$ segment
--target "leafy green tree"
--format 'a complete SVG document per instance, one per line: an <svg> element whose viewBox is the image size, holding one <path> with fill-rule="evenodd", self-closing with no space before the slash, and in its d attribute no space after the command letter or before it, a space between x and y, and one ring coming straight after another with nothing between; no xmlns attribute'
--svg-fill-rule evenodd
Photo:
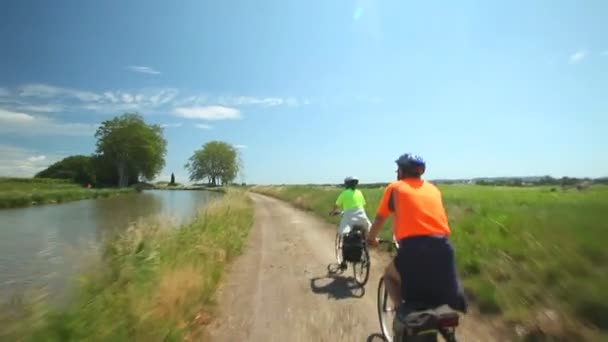
<svg viewBox="0 0 608 342"><path fill-rule="evenodd" d="M175 185L175 178L173 172L171 175L171 179L169 184L171 185Z"/></svg>
<svg viewBox="0 0 608 342"><path fill-rule="evenodd" d="M140 114L132 113L127 113L121 116L102 122L95 135L97 139L96 152L100 160L114 170L118 186L126 186L133 182L133 177L148 179L152 179L161 171L165 164L166 144L162 129L159 125L147 125Z"/></svg>
<svg viewBox="0 0 608 342"><path fill-rule="evenodd" d="M116 186L119 182L118 173L113 161L106 157L102 155L93 155L92 160L96 175L97 185L106 186ZM138 174L130 170L127 175L127 183L132 184L137 183L139 177Z"/></svg>
<svg viewBox="0 0 608 342"><path fill-rule="evenodd" d="M44 178L67 179L83 185L96 183L96 175L95 170L91 156L77 155L67 157L51 165L46 169L40 172L35 175L36 178Z"/></svg>
<svg viewBox="0 0 608 342"><path fill-rule="evenodd" d="M191 181L199 181L207 179L210 184L215 186L220 183L225 185L233 181L236 177L240 169L240 161L237 150L233 145L220 141L212 141L203 145L202 149L196 150L193 155L189 158L189 162L185 166L189 173L189 177Z"/></svg>

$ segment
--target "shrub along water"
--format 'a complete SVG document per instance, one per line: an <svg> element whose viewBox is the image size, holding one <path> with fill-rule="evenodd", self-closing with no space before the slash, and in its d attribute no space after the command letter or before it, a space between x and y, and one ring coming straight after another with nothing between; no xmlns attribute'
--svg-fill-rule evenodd
<svg viewBox="0 0 608 342"><path fill-rule="evenodd" d="M84 340L123 341L168 341L199 340L203 334L205 326L213 315L214 294L226 263L241 252L253 220L253 207L244 192L230 192L203 210L194 222L176 229L158 222L136 225L107 243L103 251L102 260L92 265L79 281L73 300L65 309L51 309L44 305L44 301L32 296L27 304L3 310L4 315L0 317L0 340L47 341L80 341Z"/></svg>
<svg viewBox="0 0 608 342"><path fill-rule="evenodd" d="M452 231L451 239L455 247L458 267L468 293L484 313L500 313L508 320L542 327L544 334L566 336L572 340L590 330L600 330L604 337L608 337L608 255L605 244L608 239L608 222L604 217L608 209L608 187L598 185L585 190L555 191L547 187L519 188L460 185L441 186ZM252 190L294 203L301 208L312 211L337 224L337 218L329 218L327 214L341 189L336 187L285 186L281 187L257 187ZM384 189L362 189L369 204L367 211L372 220ZM385 238L391 238L389 222L381 234Z"/></svg>

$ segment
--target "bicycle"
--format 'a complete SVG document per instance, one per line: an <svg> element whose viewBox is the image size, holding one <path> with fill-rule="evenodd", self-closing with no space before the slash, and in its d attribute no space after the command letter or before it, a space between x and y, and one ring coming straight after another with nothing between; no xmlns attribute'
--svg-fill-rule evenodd
<svg viewBox="0 0 608 342"><path fill-rule="evenodd" d="M344 235L344 236L336 232L335 247L336 259L341 266L345 261L352 265L355 280L359 286L365 286L369 278L369 274L371 263L367 246L364 227L360 225L354 224L350 232ZM336 213L331 214L343 216L344 212L340 212ZM347 252L344 253L345 248ZM344 257L346 253L346 260Z"/></svg>
<svg viewBox="0 0 608 342"><path fill-rule="evenodd" d="M457 342L455 332L459 322L459 316L457 312L445 305L434 308L422 305L415 305L403 302L399 305L396 309L389 304L389 298L384 281L384 277L380 277L377 296L378 302L378 314L382 335L387 342L437 342L437 334L441 335L446 342ZM395 240L390 240L380 239L379 243L390 244L394 245L396 249L400 248Z"/></svg>

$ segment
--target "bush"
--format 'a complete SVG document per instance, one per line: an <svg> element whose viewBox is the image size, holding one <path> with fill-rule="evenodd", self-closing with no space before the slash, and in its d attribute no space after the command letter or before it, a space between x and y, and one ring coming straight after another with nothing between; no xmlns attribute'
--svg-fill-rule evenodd
<svg viewBox="0 0 608 342"><path fill-rule="evenodd" d="M92 157L80 155L67 157L53 164L46 169L36 174L35 178L52 178L69 180L76 183L83 185L96 183L96 177L92 159Z"/></svg>

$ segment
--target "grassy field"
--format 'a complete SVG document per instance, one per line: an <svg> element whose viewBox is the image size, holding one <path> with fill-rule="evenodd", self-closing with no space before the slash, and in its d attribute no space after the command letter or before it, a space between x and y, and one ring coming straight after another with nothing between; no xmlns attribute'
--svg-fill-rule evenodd
<svg viewBox="0 0 608 342"><path fill-rule="evenodd" d="M59 203L90 198L107 197L114 194L134 191L131 189L87 189L77 184L70 183L62 180L38 178L0 178L0 209L5 208L9 208L20 207L50 203Z"/></svg>
<svg viewBox="0 0 608 342"><path fill-rule="evenodd" d="M528 188L488 187L465 185L447 185L441 187L452 230L452 240L455 247L459 271L470 297L484 313L501 314L507 321L523 325L531 331L572 341L608 337L608 225L605 215L608 211L608 187L598 186L582 191L553 191L549 188ZM339 219L326 216L341 189L333 187L287 186L283 187L257 187L252 190L289 201L301 208L313 211L334 223ZM363 189L369 204L367 210L371 220L384 189ZM388 223L383 232L384 237L391 237Z"/></svg>
<svg viewBox="0 0 608 342"><path fill-rule="evenodd" d="M240 252L253 221L253 207L244 192L230 192L208 206L193 223L176 229L157 222L136 225L105 246L102 260L93 264L79 280L73 300L66 308L58 311L47 307L44 300L32 295L27 302L0 310L0 340L13 341L169 341L200 340L214 313L214 295L225 265Z"/></svg>

